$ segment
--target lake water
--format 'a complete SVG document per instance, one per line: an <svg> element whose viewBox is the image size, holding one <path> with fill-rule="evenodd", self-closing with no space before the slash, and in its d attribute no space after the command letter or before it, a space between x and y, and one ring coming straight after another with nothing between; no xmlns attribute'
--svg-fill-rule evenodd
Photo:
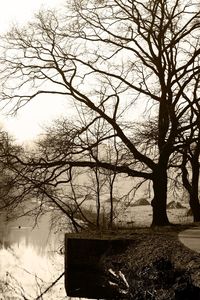
<svg viewBox="0 0 200 300"><path fill-rule="evenodd" d="M49 213L41 218L35 228L30 218L24 217L18 220L10 222L5 222L5 218L1 213L0 218L0 240L2 244L0 251L0 300L6 299L7 300L25 299L30 300L35 299L54 281L64 272L64 256L60 250L63 244L64 234L63 232L58 232L50 231L50 224L51 214ZM58 282L58 283L42 297L38 298L44 300L46 299L51 300L69 299L66 295L64 287L64 275Z"/></svg>

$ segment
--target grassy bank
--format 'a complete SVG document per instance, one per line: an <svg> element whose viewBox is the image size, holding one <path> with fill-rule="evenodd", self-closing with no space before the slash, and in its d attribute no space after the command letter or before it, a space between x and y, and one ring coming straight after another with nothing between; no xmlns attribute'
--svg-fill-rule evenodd
<svg viewBox="0 0 200 300"><path fill-rule="evenodd" d="M131 237L133 241L127 249L123 249L120 253L108 253L102 260L102 264L105 274L105 282L110 281L109 285L112 285L113 289L119 290L119 299L131 299L140 300L145 299L166 300L179 299L183 300L200 299L200 255L185 247L177 238L179 231L185 228L185 226L179 226L177 227L170 227L166 229L155 230L147 229L136 229L129 233L127 232L122 235L125 237Z"/></svg>
<svg viewBox="0 0 200 300"><path fill-rule="evenodd" d="M86 232L79 235L83 238L95 237L102 238L127 238L131 240L130 245L124 249L109 249L101 258L100 265L104 275L104 285L114 290L115 295L113 299L155 300L200 300L200 255L185 247L178 239L178 233L191 226L185 225L179 225L165 228L158 228L154 229L146 228L133 228L130 230L99 232Z"/></svg>

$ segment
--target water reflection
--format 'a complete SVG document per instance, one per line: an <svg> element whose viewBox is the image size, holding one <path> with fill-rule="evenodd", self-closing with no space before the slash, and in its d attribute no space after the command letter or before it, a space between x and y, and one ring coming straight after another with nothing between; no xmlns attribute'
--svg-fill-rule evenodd
<svg viewBox="0 0 200 300"><path fill-rule="evenodd" d="M11 222L5 222L4 216L1 215L0 226L0 240L2 244L0 251L0 276L2 295L1 299L28 299L36 299L46 288L53 281L64 271L64 257L58 251L63 241L63 234L54 233L49 231L50 225L50 215L43 216L37 226L33 227L34 224L32 223L30 218L22 218L19 220ZM63 277L55 287L45 295L44 295L42 299L63 299L67 299L64 287L64 279Z"/></svg>
<svg viewBox="0 0 200 300"><path fill-rule="evenodd" d="M53 233L50 233L50 214L47 214L40 219L36 225L31 219L32 218L24 217L14 221L8 222L1 222L0 227L0 239L3 243L4 247L17 244L18 246L23 245L25 246L32 245L38 253L46 251L46 248L51 244L55 242L55 240L53 237ZM55 238L58 239L58 236Z"/></svg>
<svg viewBox="0 0 200 300"><path fill-rule="evenodd" d="M64 232L50 230L51 213L44 215L38 222L36 227L31 218L25 217L19 219L11 222L7 222L4 214L0 213L0 218L0 300L19 300L23 299L32 300L44 300L85 299L83 298L75 298L67 297L64 285L64 276L46 293L42 297L38 298L64 271L64 257L60 250L64 243Z"/></svg>

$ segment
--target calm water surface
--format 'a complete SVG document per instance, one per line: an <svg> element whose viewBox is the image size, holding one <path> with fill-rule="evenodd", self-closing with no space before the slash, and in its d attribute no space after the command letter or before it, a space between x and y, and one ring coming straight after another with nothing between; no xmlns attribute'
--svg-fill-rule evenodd
<svg viewBox="0 0 200 300"><path fill-rule="evenodd" d="M24 217L19 220L9 222L5 222L5 217L2 213L0 216L0 240L2 244L0 251L0 300L7 299L5 300L24 299L31 300L37 298L45 289L63 273L64 269L64 255L61 254L60 250L63 243L64 236L64 232L58 232L50 231L50 214L43 216L41 220L38 222L37 226L33 227L33 223L31 223L30 218ZM62 277L56 285L46 294L38 299L51 300L70 299L66 294L64 287L64 277Z"/></svg>

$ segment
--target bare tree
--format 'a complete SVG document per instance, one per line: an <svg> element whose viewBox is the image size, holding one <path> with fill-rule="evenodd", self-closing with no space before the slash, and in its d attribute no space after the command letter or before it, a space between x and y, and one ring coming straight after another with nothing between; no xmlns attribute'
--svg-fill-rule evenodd
<svg viewBox="0 0 200 300"><path fill-rule="evenodd" d="M36 20L24 28L13 28L2 40L3 53L1 55L1 75L2 89L1 98L14 112L30 101L43 95L62 95L68 101L72 101L92 116L86 125L79 133L79 138L100 119L107 124L108 131L103 138L104 142L113 138L113 131L117 140L121 142L129 153L130 161L126 162L119 161L117 167L113 162L95 159L90 160L87 155L88 151L97 146L95 142L80 150L77 143L71 143L62 159L48 156L35 160L34 164L39 170L43 168L51 174L55 175L60 166L64 166L69 181L72 168L101 168L134 177L144 178L153 182L154 197L152 201L153 213L152 225L167 225L169 222L166 211L167 191L167 169L170 156L174 150L173 147L176 137L187 130L187 124L181 125L182 119L191 109L190 95L194 77L199 73L198 59L200 54L199 42L200 12L193 1L174 0L170 1L165 0L157 1L153 0L131 1L126 2L121 0L103 1L85 1L75 0L72 5L67 7L63 15L57 16L55 12L48 11L40 13L36 16ZM134 141L124 127L122 122L134 114L135 103L140 103L156 116L158 132L158 140L157 145L158 157L154 159L138 148ZM41 189L44 181L40 180Z"/></svg>
<svg viewBox="0 0 200 300"><path fill-rule="evenodd" d="M200 107L199 102L200 98L199 93L199 83L200 75L198 74L195 78L193 87L192 92L193 97L190 98L190 103L192 103L191 108L191 112L189 118L189 124L191 125L189 129L185 135L184 140L184 146L181 152L182 154L182 162L181 166L182 174L182 181L185 188L189 194L189 202L194 219L196 222L200 221L200 210L199 187L199 169L200 165L199 161L200 155Z"/></svg>
<svg viewBox="0 0 200 300"><path fill-rule="evenodd" d="M19 173L22 168L21 165L16 173L15 166L14 168L12 161L12 155L17 156L22 155L23 151L22 147L18 146L10 135L6 131L2 129L0 132L0 169L1 173L0 178L0 210L5 216L5 220L9 221L8 220L16 217L23 213L23 207L22 203L27 200L27 193L23 193L23 185L20 179Z"/></svg>
<svg viewBox="0 0 200 300"><path fill-rule="evenodd" d="M114 215L114 200L115 202L114 192L115 188L114 187L117 177L117 172L108 170L107 173L107 178L109 194L110 213L109 222L108 227L111 228L113 227ZM114 152L116 156L115 159L115 164L118 165L118 161L120 156L119 153L119 151L116 140L116 136L113 141L114 144L112 145L107 144L106 154L108 162L109 160L112 164L113 158L113 152Z"/></svg>
<svg viewBox="0 0 200 300"><path fill-rule="evenodd" d="M45 181L44 189L46 194L51 195L52 199L61 199L64 208L70 210L71 221L77 219L84 222L85 226L99 228L103 226L108 226L108 214L105 205L105 195L109 194L110 212L110 217L109 226L112 226L114 217L114 207L113 203L114 191L114 184L117 173L111 170L103 171L96 164L93 168L82 170L74 167L70 172L69 178L64 176L67 171L66 166L55 167L49 172L45 164L43 167L43 181ZM114 164L114 160L116 160L116 167L119 156L119 149L114 138L115 148L110 139L110 145L103 143L106 127L98 122L91 132L91 128L86 132L84 136L79 133L83 131L85 125L87 129L87 124L74 124L64 119L55 121L50 127L47 127L45 132L37 143L37 156L44 158L62 160L67 154L67 152L72 150L70 147L70 139L73 140L72 144L75 149L75 143L80 150L74 150L77 156L82 156L82 152L84 157L91 161L97 161L102 160L109 161ZM42 179L38 177L38 163L34 164L35 158L32 154L32 166L30 170L31 161L27 165L26 175L27 184L34 177L36 181L32 184L34 190L38 190L38 183ZM44 204L47 205L48 200L43 200ZM96 214L95 211L94 203L96 203ZM53 205L50 200L49 205ZM78 225L76 221L73 225ZM51 175L54 171L54 176ZM42 194L45 194L43 189ZM88 150L86 154L86 147ZM35 172L35 178L33 175ZM34 167L37 171L36 173Z"/></svg>
<svg viewBox="0 0 200 300"><path fill-rule="evenodd" d="M182 163L181 167L182 171L182 179L184 188L188 191L189 195L189 202L194 219L194 222L199 222L200 220L200 211L199 190L199 166L200 146L198 141L197 144L193 145L193 149L189 149L183 153L182 158ZM190 164L190 166L187 165Z"/></svg>

